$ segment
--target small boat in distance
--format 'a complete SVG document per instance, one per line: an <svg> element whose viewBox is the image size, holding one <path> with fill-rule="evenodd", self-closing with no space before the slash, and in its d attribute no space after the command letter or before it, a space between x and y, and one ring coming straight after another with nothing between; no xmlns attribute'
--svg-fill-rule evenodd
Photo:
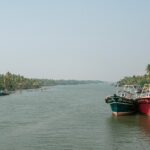
<svg viewBox="0 0 150 150"><path fill-rule="evenodd" d="M146 115L150 116L150 84L145 84L140 95L136 98L138 109L139 112Z"/></svg>
<svg viewBox="0 0 150 150"><path fill-rule="evenodd" d="M0 92L0 96L5 96L11 94L9 92L5 90L1 90Z"/></svg>
<svg viewBox="0 0 150 150"><path fill-rule="evenodd" d="M136 92L135 94L136 89L135 91L135 86L133 85L127 85L123 86L121 90L120 90L115 94L111 96L106 97L105 100L106 103L110 104L111 110L112 110L112 114L116 116L121 115L126 115L131 114L136 112L136 103L135 98Z"/></svg>
<svg viewBox="0 0 150 150"><path fill-rule="evenodd" d="M6 82L6 77L3 78L3 82L4 86L3 89L0 89L0 96L5 96L10 94L10 92L8 90Z"/></svg>

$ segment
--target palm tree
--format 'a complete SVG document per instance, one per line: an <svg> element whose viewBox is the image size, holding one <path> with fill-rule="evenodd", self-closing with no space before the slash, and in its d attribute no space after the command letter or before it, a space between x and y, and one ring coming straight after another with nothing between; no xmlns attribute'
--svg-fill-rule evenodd
<svg viewBox="0 0 150 150"><path fill-rule="evenodd" d="M147 73L150 77L150 64L148 64L146 68Z"/></svg>

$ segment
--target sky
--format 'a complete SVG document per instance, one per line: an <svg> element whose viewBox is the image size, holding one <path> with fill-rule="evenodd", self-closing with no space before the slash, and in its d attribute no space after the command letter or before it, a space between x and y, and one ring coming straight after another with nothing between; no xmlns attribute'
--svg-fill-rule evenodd
<svg viewBox="0 0 150 150"><path fill-rule="evenodd" d="M2 1L0 0L0 75L9 71L9 72L22 75L26 77L35 78L60 79L94 80L111 81L118 81L126 76L139 75L144 75L147 64L150 64L150 0L68 0L8 0Z"/></svg>

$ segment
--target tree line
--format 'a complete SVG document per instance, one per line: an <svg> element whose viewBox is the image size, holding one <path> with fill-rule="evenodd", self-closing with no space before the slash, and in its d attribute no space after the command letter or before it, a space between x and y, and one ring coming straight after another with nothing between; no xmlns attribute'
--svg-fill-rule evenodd
<svg viewBox="0 0 150 150"><path fill-rule="evenodd" d="M4 90L13 91L19 89L26 89L35 88L39 88L41 84L39 80L35 79L29 79L24 77L20 75L10 74L12 73L8 72L4 75L5 74L0 74L0 90Z"/></svg>
<svg viewBox="0 0 150 150"><path fill-rule="evenodd" d="M102 81L95 80L97 81L89 80L61 80L45 79L33 79L25 78L24 76L13 74L9 72L5 73L7 74L0 74L0 90L4 90L13 91L21 89L28 89L39 88L43 86L47 86L62 85L71 85L80 84L97 83L101 83Z"/></svg>
<svg viewBox="0 0 150 150"><path fill-rule="evenodd" d="M124 85L128 84L129 85L140 85L142 88L144 84L150 84L150 64L148 64L146 68L146 74L139 76L141 75L134 76L136 75L134 75L130 77L125 77L119 81L116 83L121 86Z"/></svg>

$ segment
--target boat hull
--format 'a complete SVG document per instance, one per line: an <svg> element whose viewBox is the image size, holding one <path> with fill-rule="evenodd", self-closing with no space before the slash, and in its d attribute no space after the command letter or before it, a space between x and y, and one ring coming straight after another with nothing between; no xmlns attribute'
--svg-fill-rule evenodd
<svg viewBox="0 0 150 150"><path fill-rule="evenodd" d="M110 104L112 112L112 114L116 116L127 115L131 114L135 112L135 106L133 104L123 103L114 102Z"/></svg>
<svg viewBox="0 0 150 150"><path fill-rule="evenodd" d="M136 112L136 104L134 100L132 99L128 99L124 97L119 97L121 96L113 95L115 96L108 97L105 99L106 103L110 104L111 110L112 110L112 114L116 116L125 115L134 114L132 113Z"/></svg>
<svg viewBox="0 0 150 150"><path fill-rule="evenodd" d="M150 97L148 98L142 98L137 100L138 102L138 111L143 114L150 116Z"/></svg>

